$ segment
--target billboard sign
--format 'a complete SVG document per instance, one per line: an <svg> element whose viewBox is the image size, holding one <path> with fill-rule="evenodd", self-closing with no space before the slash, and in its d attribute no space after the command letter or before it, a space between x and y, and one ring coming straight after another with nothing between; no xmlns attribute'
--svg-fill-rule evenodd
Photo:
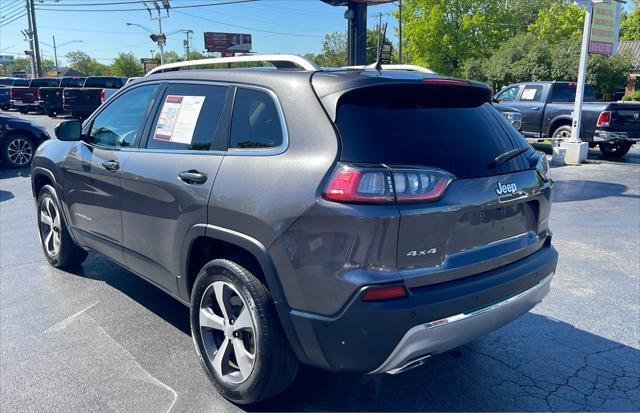
<svg viewBox="0 0 640 413"><path fill-rule="evenodd" d="M616 2L608 3L597 3L593 5L592 22L592 26L590 35L589 52L595 54L600 54L610 56L614 53L614 47L616 28L616 15L618 11L618 6Z"/></svg>
<svg viewBox="0 0 640 413"><path fill-rule="evenodd" d="M5 65L6 65L14 63L14 56L12 55L0 55L0 64Z"/></svg>
<svg viewBox="0 0 640 413"><path fill-rule="evenodd" d="M252 35L250 34L229 33L209 32L204 32L204 39L205 49L209 52L217 52L221 53L225 52L244 53L251 52L252 46Z"/></svg>

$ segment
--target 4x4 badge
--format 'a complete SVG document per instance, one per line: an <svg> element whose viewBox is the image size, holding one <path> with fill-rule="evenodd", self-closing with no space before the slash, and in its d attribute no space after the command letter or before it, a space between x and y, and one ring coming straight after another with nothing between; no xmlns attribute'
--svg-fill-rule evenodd
<svg viewBox="0 0 640 413"><path fill-rule="evenodd" d="M437 253L437 249L436 248L432 248L429 250L411 251L405 255L410 256L416 257L414 256L420 256L430 254L435 254Z"/></svg>
<svg viewBox="0 0 640 413"><path fill-rule="evenodd" d="M498 195L515 194L517 191L517 186L515 183L511 183L503 184L498 182L496 190L495 190Z"/></svg>

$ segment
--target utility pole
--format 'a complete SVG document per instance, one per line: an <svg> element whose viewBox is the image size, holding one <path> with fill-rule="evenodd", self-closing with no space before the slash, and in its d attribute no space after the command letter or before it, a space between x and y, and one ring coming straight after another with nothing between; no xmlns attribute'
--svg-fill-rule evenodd
<svg viewBox="0 0 640 413"><path fill-rule="evenodd" d="M403 43L402 20L403 14L402 16L403 9L402 0L398 0L399 14L399 20L398 18L399 26L399 45L398 43L399 49L399 63L402 64L404 63L403 58Z"/></svg>
<svg viewBox="0 0 640 413"><path fill-rule="evenodd" d="M366 48L367 26L367 4L350 2L344 16L348 21L348 65L366 65Z"/></svg>
<svg viewBox="0 0 640 413"><path fill-rule="evenodd" d="M34 58L35 62L35 69L36 77L42 76L42 67L40 51L38 36L34 3L34 0L27 0L28 14L30 15L32 35L33 51Z"/></svg>
<svg viewBox="0 0 640 413"><path fill-rule="evenodd" d="M34 56L33 35L33 25L31 17L30 8L30 0L27 0L26 5L27 14L28 20L28 29L21 32L25 36L25 40L28 41L28 49L29 53L27 53L30 57L31 77L37 77L36 72L36 65Z"/></svg>
<svg viewBox="0 0 640 413"><path fill-rule="evenodd" d="M190 36L193 32L193 30L187 29L188 30L184 30L184 32L186 36L186 38L184 42L185 52L185 60L189 60L190 50Z"/></svg>
<svg viewBox="0 0 640 413"><path fill-rule="evenodd" d="M56 78L60 77L59 76L59 71L57 54L57 50L55 38L55 35L52 35L53 43L54 55L56 74Z"/></svg>
<svg viewBox="0 0 640 413"><path fill-rule="evenodd" d="M146 2L142 2L150 15L150 20L157 20L159 29L158 33L151 37L158 44L160 51L160 64L164 66L164 47L166 43L166 37L162 30L162 19L169 18L169 5L168 1L163 1L163 5L166 11L166 15L162 16L161 8L157 2L157 0L153 0L153 4L156 9L157 13L157 17L153 17L151 9L147 6Z"/></svg>

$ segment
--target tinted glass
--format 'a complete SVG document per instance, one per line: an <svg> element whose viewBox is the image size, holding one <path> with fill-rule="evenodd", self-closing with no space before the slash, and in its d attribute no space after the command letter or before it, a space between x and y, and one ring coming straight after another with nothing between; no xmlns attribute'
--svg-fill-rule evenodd
<svg viewBox="0 0 640 413"><path fill-rule="evenodd" d="M13 86L18 86L20 87L29 85L29 80L25 79L14 79L12 87Z"/></svg>
<svg viewBox="0 0 640 413"><path fill-rule="evenodd" d="M488 165L499 155L507 151L527 144L517 133L485 99L474 98L471 91L455 94L445 90L453 87L375 86L348 93L339 101L336 124L342 141L341 159L345 161L377 164L429 166L443 169L461 178L504 173L525 168L525 164L518 157L496 169L489 169Z"/></svg>
<svg viewBox="0 0 640 413"><path fill-rule="evenodd" d="M552 85L551 102L575 102L576 90L577 85L574 83L558 83ZM591 85L585 85L584 98L584 102L595 102L596 98L595 93Z"/></svg>
<svg viewBox="0 0 640 413"><path fill-rule="evenodd" d="M140 130L151 106L153 99L159 85L148 85L135 88L120 96L105 108L93 121L87 142L94 144L113 147L128 147L132 146L138 133Z"/></svg>
<svg viewBox="0 0 640 413"><path fill-rule="evenodd" d="M62 79L60 85L62 87L82 87L86 79L87 78L76 78L68 77Z"/></svg>
<svg viewBox="0 0 640 413"><path fill-rule="evenodd" d="M502 92L498 95L497 99L501 101L514 101L516 98L519 90L519 86L516 86L509 88Z"/></svg>
<svg viewBox="0 0 640 413"><path fill-rule="evenodd" d="M57 87L59 83L59 79L33 79L32 81L31 79L30 87Z"/></svg>
<svg viewBox="0 0 640 413"><path fill-rule="evenodd" d="M542 96L543 87L540 85L527 85L523 90L520 97L520 101L531 102L537 102L541 100Z"/></svg>
<svg viewBox="0 0 640 413"><path fill-rule="evenodd" d="M154 149L177 150L209 150L224 110L228 88L223 86L191 85L179 84L181 85L169 85L152 130L152 134L147 143L147 148Z"/></svg>
<svg viewBox="0 0 640 413"><path fill-rule="evenodd" d="M125 84L121 78L113 77L90 77L86 79L86 81L83 87L104 88L117 89L122 87Z"/></svg>
<svg viewBox="0 0 640 413"><path fill-rule="evenodd" d="M250 89L238 88L235 97L231 129L230 148L246 149L249 148L272 148L280 146L283 142L283 129L280 120L279 113L273 98L266 92Z"/></svg>
<svg viewBox="0 0 640 413"><path fill-rule="evenodd" d="M5 79L0 79L0 85L12 85L13 81L12 79L8 78L3 78Z"/></svg>

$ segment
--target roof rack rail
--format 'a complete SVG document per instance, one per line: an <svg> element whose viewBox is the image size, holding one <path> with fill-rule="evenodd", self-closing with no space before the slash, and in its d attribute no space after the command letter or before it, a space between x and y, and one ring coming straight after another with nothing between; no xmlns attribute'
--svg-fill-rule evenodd
<svg viewBox="0 0 640 413"><path fill-rule="evenodd" d="M438 74L430 69L420 66L416 65L402 64L383 64L382 67L383 70L388 70L409 71L418 72L426 74ZM362 65L358 66L348 66L342 67L342 69L353 70L363 70L368 68L365 66Z"/></svg>
<svg viewBox="0 0 640 413"><path fill-rule="evenodd" d="M256 55L231 57L211 58L171 63L156 67L147 73L147 75L168 71L178 70L179 68L189 67L222 64L245 63L252 62L266 62L270 63L278 69L302 69L306 71L314 71L321 70L317 64L303 57L295 55L276 54L270 55Z"/></svg>

